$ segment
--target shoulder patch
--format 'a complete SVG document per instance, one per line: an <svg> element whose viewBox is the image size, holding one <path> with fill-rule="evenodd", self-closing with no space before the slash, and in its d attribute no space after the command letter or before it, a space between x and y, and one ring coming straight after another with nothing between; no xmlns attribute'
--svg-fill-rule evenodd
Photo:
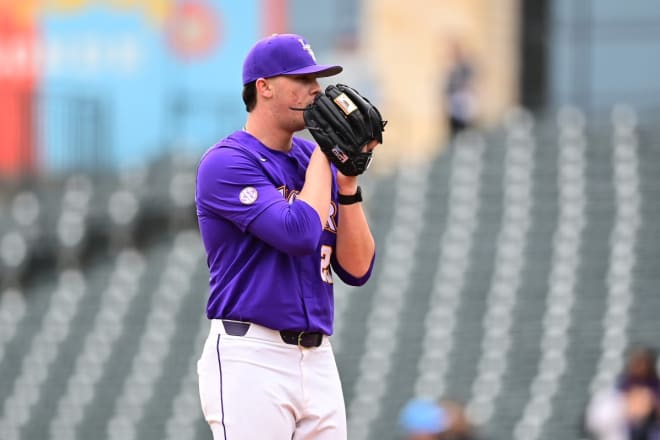
<svg viewBox="0 0 660 440"><path fill-rule="evenodd" d="M239 199L242 204L248 205L252 204L257 200L258 196L258 192L255 187L248 186L243 188L239 194Z"/></svg>

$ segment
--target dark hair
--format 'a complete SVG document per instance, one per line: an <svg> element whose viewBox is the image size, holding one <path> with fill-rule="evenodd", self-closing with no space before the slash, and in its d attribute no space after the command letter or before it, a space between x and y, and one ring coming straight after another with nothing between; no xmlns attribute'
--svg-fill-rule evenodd
<svg viewBox="0 0 660 440"><path fill-rule="evenodd" d="M634 344L627 351L624 367L619 379L619 388L625 390L632 386L638 385L642 384L653 388L656 393L660 394L660 380L657 369L657 351L653 346L638 344Z"/></svg>
<svg viewBox="0 0 660 440"><path fill-rule="evenodd" d="M256 105L256 81L253 81L246 84L243 89L242 93L242 97L247 112L251 112Z"/></svg>

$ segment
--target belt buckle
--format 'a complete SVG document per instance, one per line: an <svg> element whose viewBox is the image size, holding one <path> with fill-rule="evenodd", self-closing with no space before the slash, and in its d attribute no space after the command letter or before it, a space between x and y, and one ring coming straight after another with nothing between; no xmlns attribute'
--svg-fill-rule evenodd
<svg viewBox="0 0 660 440"><path fill-rule="evenodd" d="M297 344L298 346L302 346L302 339L304 335L304 333L306 332L302 331L298 333L297 338Z"/></svg>

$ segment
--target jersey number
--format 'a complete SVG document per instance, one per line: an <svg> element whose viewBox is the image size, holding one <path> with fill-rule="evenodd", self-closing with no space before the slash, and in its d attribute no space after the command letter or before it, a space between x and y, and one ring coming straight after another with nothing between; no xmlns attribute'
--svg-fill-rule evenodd
<svg viewBox="0 0 660 440"><path fill-rule="evenodd" d="M333 284L331 268L331 257L333 249L331 246L325 245L321 245L321 259L320 272L322 280L327 283Z"/></svg>

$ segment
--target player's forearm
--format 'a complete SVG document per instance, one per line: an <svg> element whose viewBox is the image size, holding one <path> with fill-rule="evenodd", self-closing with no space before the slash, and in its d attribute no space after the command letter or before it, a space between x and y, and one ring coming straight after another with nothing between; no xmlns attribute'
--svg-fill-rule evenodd
<svg viewBox="0 0 660 440"><path fill-rule="evenodd" d="M330 209L332 174L329 162L327 158L317 146L312 155L306 172L305 183L297 197L299 200L303 200L318 213L322 229L328 220Z"/></svg>
<svg viewBox="0 0 660 440"><path fill-rule="evenodd" d="M366 274L371 266L375 250L375 242L371 232L364 212L360 204L354 204L350 205L340 205L339 210L339 223L337 232L336 253L337 261L342 267L345 270L355 277L360 277Z"/></svg>

